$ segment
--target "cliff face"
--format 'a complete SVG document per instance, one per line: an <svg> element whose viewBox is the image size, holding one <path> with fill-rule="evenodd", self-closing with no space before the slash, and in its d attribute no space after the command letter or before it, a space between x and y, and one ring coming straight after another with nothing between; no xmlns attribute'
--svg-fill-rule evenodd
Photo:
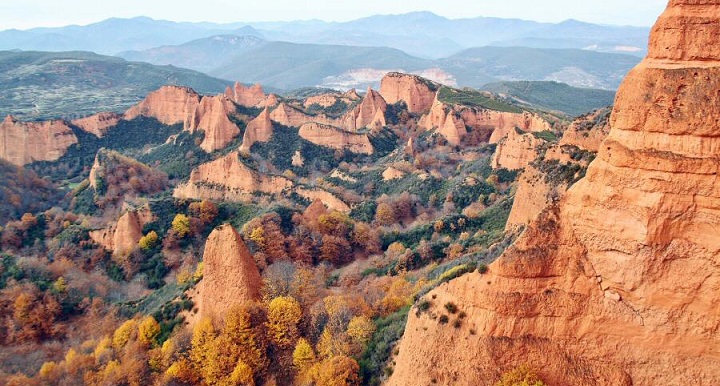
<svg viewBox="0 0 720 386"><path fill-rule="evenodd" d="M342 127L350 131L362 129L366 127L375 128L379 128L386 125L385 113L387 109L387 104L380 94L368 87L367 92L361 103L343 117Z"/></svg>
<svg viewBox="0 0 720 386"><path fill-rule="evenodd" d="M363 134L350 133L334 127L315 123L308 123L301 126L299 132L300 137L320 146L328 147L333 149L344 150L360 154L373 154L374 149L367 135Z"/></svg>
<svg viewBox="0 0 720 386"><path fill-rule="evenodd" d="M236 152L232 152L227 155L214 161L201 165L192 171L188 182L180 185L174 190L174 196L180 198L206 199L240 201L249 201L255 192L270 194L278 194L292 187L292 182L283 177L263 175L249 168L239 160L240 155Z"/></svg>
<svg viewBox="0 0 720 386"><path fill-rule="evenodd" d="M234 304L259 300L262 281L257 267L248 249L235 229L228 223L212 231L207 240L203 256L203 278L200 284L199 299L199 318L208 317L222 318L227 310Z"/></svg>
<svg viewBox="0 0 720 386"><path fill-rule="evenodd" d="M244 133L242 144L240 148L247 151L249 150L255 142L265 142L269 141L273 133L273 128L268 109L266 107L259 116L249 122Z"/></svg>
<svg viewBox="0 0 720 386"><path fill-rule="evenodd" d="M431 108L435 99L435 95L438 87L435 83L415 75L396 73L389 73L382 78L381 83L380 93L387 103L393 104L399 101L403 101L407 104L409 112L418 113L423 112Z"/></svg>
<svg viewBox="0 0 720 386"><path fill-rule="evenodd" d="M71 123L85 131L93 134L98 137L103 137L107 131L107 130L116 125L121 120L122 116L118 114L104 112L71 121Z"/></svg>
<svg viewBox="0 0 720 386"><path fill-rule="evenodd" d="M53 161L59 159L71 145L75 144L79 141L71 129L63 121L23 122L15 121L12 116L7 116L0 126L0 158L18 166L22 166L37 161Z"/></svg>
<svg viewBox="0 0 720 386"><path fill-rule="evenodd" d="M429 384L433 378L439 384L473 385L493 383L501 373L526 362L550 385L611 385L714 384L720 381L720 275L720 238L716 231L720 218L720 181L716 178L720 161L720 102L720 53L715 38L720 31L720 0L673 0L653 28L648 58L631 71L619 90L611 120L611 130L583 179L572 187L558 205L546 210L485 274L468 274L436 289L427 297L433 301L430 313L442 313L442 305L451 300L469 315L458 330L439 324L424 314L411 313L390 385Z"/></svg>
<svg viewBox="0 0 720 386"><path fill-rule="evenodd" d="M530 133L521 134L514 129L509 131L506 137L498 143L491 164L493 168L505 168L511 170L516 170L524 168L537 158L538 154L539 148L545 141L536 137Z"/></svg>
<svg viewBox="0 0 720 386"><path fill-rule="evenodd" d="M184 130L192 132L199 130L205 131L205 137L200 147L208 153L223 148L239 134L239 130L236 125L229 120L228 115L236 110L230 98L222 95L201 97L190 88L175 86L165 86L151 93L140 103L130 108L124 115L125 119L130 120L142 115L155 118L162 123L168 125L182 123Z"/></svg>
<svg viewBox="0 0 720 386"><path fill-rule="evenodd" d="M173 86L163 86L163 87L148 94L143 101L127 110L124 115L125 119L130 120L140 116L146 116L155 118L162 123L168 125L172 125L178 123L183 123L183 127L187 129L191 126L191 122L194 113L200 103L200 96L193 90L187 87Z"/></svg>
<svg viewBox="0 0 720 386"><path fill-rule="evenodd" d="M606 108L594 112L586 116L576 119L563 134L563 136L559 142L560 146L569 145L578 147L578 148L594 152L598 151L601 143L606 138L610 131L610 123L609 119L610 109Z"/></svg>

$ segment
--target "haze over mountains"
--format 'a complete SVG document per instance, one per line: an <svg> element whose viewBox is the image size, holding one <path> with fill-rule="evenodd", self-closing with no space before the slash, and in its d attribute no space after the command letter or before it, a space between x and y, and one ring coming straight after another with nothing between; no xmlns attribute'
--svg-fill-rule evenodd
<svg viewBox="0 0 720 386"><path fill-rule="evenodd" d="M558 81L579 87L615 90L626 72L636 64L645 51L648 28L604 26L570 20L555 24L513 19L489 18L448 19L429 12L414 12L400 15L379 15L341 23L317 21L270 22L225 24L172 22L142 17L127 19L113 18L89 25L2 31L0 35L0 50L89 51L101 54L119 56L128 60L192 69L219 78L285 89L319 86L343 89L377 87L382 76L389 71L413 72L450 85L478 88L489 82L524 80Z"/></svg>

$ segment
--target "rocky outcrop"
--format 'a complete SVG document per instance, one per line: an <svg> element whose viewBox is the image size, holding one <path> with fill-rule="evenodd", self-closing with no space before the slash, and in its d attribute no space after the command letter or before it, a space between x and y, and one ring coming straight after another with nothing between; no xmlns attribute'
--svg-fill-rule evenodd
<svg viewBox="0 0 720 386"><path fill-rule="evenodd" d="M546 142L530 133L520 133L514 129L509 131L506 137L497 144L496 149L491 164L494 169L501 168L505 168L511 170L516 170L524 168L536 159L538 155L540 146Z"/></svg>
<svg viewBox="0 0 720 386"><path fill-rule="evenodd" d="M281 102L276 94L269 94L265 100L265 101L261 103L262 108L263 107L272 107L276 106Z"/></svg>
<svg viewBox="0 0 720 386"><path fill-rule="evenodd" d="M347 204L337 197L331 193L327 191L319 189L310 189L298 187L296 190L296 193L305 198L312 201L321 201L325 206L331 210L334 210L345 213L349 213L351 209Z"/></svg>
<svg viewBox="0 0 720 386"><path fill-rule="evenodd" d="M292 182L284 177L263 175L251 169L240 161L240 155L236 152L232 152L221 158L201 165L192 171L188 182L179 185L175 190L173 195L178 198L193 199L204 199L238 201L250 201L255 193L278 194L292 187Z"/></svg>
<svg viewBox="0 0 720 386"><path fill-rule="evenodd" d="M200 103L201 96L190 88L178 86L164 86L159 89L148 94L143 101L127 110L124 115L124 119L131 120L140 116L152 117L166 125L173 125L179 123L183 124L184 129L188 130L191 126L193 117L196 110Z"/></svg>
<svg viewBox="0 0 720 386"><path fill-rule="evenodd" d="M457 117L454 112L449 112L445 120L443 125L438 128L438 132L445 138L450 145L455 146L459 145L467 133L467 131L463 120Z"/></svg>
<svg viewBox="0 0 720 386"><path fill-rule="evenodd" d="M327 93L318 95L314 95L306 98L302 105L306 108L309 108L314 105L317 105L324 108L330 107L338 103L342 103L350 105L361 98L353 89L344 93Z"/></svg>
<svg viewBox="0 0 720 386"><path fill-rule="evenodd" d="M490 385L503 372L522 364L530 364L549 385L599 385L714 384L720 382L720 289L720 238L716 232L720 217L720 180L716 179L720 162L720 50L714 40L720 30L720 0L673 0L652 30L648 58L629 73L620 87L611 119L611 130L587 172L587 176L572 187L558 205L543 212L510 249L491 265L488 274L471 273L440 287L428 294L434 305L427 314L411 313L389 385L429 384ZM428 316L442 312L442 305L452 300L468 315L459 329L447 328Z"/></svg>
<svg viewBox="0 0 720 386"><path fill-rule="evenodd" d="M202 98L200 103L194 113L190 125L187 129L191 132L201 130L205 132L205 136L200 147L207 152L211 152L225 148L240 132L239 128L229 119L228 115L236 110L231 101L222 95L210 97L208 96Z"/></svg>
<svg viewBox="0 0 720 386"><path fill-rule="evenodd" d="M184 130L192 132L200 130L205 131L205 137L200 146L205 152L210 152L224 148L239 134L239 129L227 116L236 110L231 100L227 97L222 95L201 97L190 88L175 86L165 86L160 89L151 93L140 103L130 108L125 114L125 119L130 120L142 115L155 118L163 124L170 125L182 123Z"/></svg>
<svg viewBox="0 0 720 386"><path fill-rule="evenodd" d="M534 132L547 131L552 129L551 125L548 121L536 114L528 112L519 113L503 112L488 110L466 109L460 114L466 125L479 129L486 128L492 128L492 134L490 138L490 143L497 143L509 133L513 129L517 128L527 132Z"/></svg>
<svg viewBox="0 0 720 386"><path fill-rule="evenodd" d="M231 100L240 105L248 107L266 106L266 97L261 85L257 84L250 86L245 86L237 81L232 88L228 87L225 92L225 95Z"/></svg>
<svg viewBox="0 0 720 386"><path fill-rule="evenodd" d="M70 122L84 131L91 133L98 137L103 137L108 130L116 125L122 119L121 115L114 113L104 112L73 120Z"/></svg>
<svg viewBox="0 0 720 386"><path fill-rule="evenodd" d="M209 317L214 318L222 318L225 312L235 304L259 300L262 281L259 271L247 247L238 233L231 225L225 224L212 231L207 240L203 255L203 278L200 284L200 289L198 299L199 318Z"/></svg>
<svg viewBox="0 0 720 386"><path fill-rule="evenodd" d="M382 174L383 179L384 181L388 181L405 177L406 173L400 170L396 169L392 167L388 167Z"/></svg>
<svg viewBox="0 0 720 386"><path fill-rule="evenodd" d="M62 121L24 122L17 121L9 114L0 125L0 158L18 166L22 166L37 161L54 161L63 156L71 145L78 143L77 138L70 127Z"/></svg>
<svg viewBox="0 0 720 386"><path fill-rule="evenodd" d="M387 74L382 78L381 83L380 93L386 102L392 104L402 101L406 103L410 112L415 113L421 113L431 108L435 99L436 93L439 87L438 84L415 75L392 72Z"/></svg>
<svg viewBox="0 0 720 386"><path fill-rule="evenodd" d="M305 113L285 103L281 103L271 112L270 116L271 120L279 123L285 126L294 127L300 127L307 123L313 122L326 125L337 126L341 125L340 121L329 117L323 114L311 115Z"/></svg>
<svg viewBox="0 0 720 386"><path fill-rule="evenodd" d="M242 144L240 148L242 150L249 151L253 144L257 142L268 142L273 134L273 127L268 108L265 108L260 115L248 123L244 133Z"/></svg>
<svg viewBox="0 0 720 386"><path fill-rule="evenodd" d="M373 129L381 128L386 125L385 113L387 109L387 104L380 94L369 87L361 103L343 117L342 127L347 130L354 131L369 127Z"/></svg>
<svg viewBox="0 0 720 386"><path fill-rule="evenodd" d="M354 153L363 154L373 154L374 149L369 139L367 134L359 134L344 131L335 127L314 123L306 123L300 127L299 132L300 137L317 145L339 150L346 150Z"/></svg>
<svg viewBox="0 0 720 386"><path fill-rule="evenodd" d="M546 174L542 172L532 165L527 165L523 172L519 177L512 207L504 230L509 231L515 229L520 226L524 226L528 225L537 218L539 214L553 203L554 198L562 195L566 189L566 185L555 186L546 178Z"/></svg>
<svg viewBox="0 0 720 386"><path fill-rule="evenodd" d="M139 240L143 236L142 232L143 226L153 220L153 215L149 208L140 208L142 209L129 210L122 215L116 222L103 229L90 231L89 235L92 240L107 250L113 252L113 256L127 256L133 249L137 247Z"/></svg>
<svg viewBox="0 0 720 386"><path fill-rule="evenodd" d="M576 147L593 152L597 152L602 142L608 135L610 131L610 124L609 117L611 108L604 108L596 111L590 114L577 118L568 128L564 133L559 143L560 147L567 145Z"/></svg>

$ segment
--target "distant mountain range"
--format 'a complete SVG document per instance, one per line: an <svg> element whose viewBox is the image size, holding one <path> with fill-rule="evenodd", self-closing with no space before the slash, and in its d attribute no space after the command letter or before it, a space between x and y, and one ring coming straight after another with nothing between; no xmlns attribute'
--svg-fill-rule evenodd
<svg viewBox="0 0 720 386"><path fill-rule="evenodd" d="M143 61L160 65L169 64L201 71L216 77L266 85L288 90L310 86L330 87L343 89L377 87L382 76L389 71L413 72L448 85L476 88L490 82L525 80L565 82L573 86L606 89L615 89L628 71L641 59L632 55L605 53L574 49L550 49L519 47L484 47L468 49L446 58L433 60L416 57L394 48L281 42L266 41L254 36L241 37L221 35L197 40L176 46L164 46L141 51L129 51L118 54L128 60Z"/></svg>
<svg viewBox="0 0 720 386"><path fill-rule="evenodd" d="M270 40L300 43L382 47L396 48L416 56L435 59L449 56L464 49L482 46L529 46L537 48L570 48L609 52L628 52L642 56L646 48L649 28L599 25L570 20L555 24L513 19L479 17L463 19L448 19L429 12L415 12L401 15L378 15L347 22L337 23L317 21L303 21L217 24L213 23L181 23L141 17L126 19L113 18L85 26L70 26L55 28L37 28L23 31L9 30L0 32L0 49L13 49L55 51L82 50L111 54L132 50L139 50L168 45L179 45L189 41L216 35L252 35Z"/></svg>

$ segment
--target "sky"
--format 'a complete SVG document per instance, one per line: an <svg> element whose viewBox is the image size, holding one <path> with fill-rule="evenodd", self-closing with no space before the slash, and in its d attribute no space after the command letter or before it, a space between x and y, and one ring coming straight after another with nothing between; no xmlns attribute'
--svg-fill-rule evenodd
<svg viewBox="0 0 720 386"><path fill-rule="evenodd" d="M415 11L429 11L452 19L483 16L490 17L516 18L546 22L559 22L570 18L593 23L619 25L651 26L667 4L667 0L441 0L285 0L0 0L0 30L14 28L53 27L74 24L85 25L112 17L123 17L147 16L157 19L194 22L205 21L225 23L231 22L282 21L318 19L328 21L346 21L377 14L397 14Z"/></svg>

